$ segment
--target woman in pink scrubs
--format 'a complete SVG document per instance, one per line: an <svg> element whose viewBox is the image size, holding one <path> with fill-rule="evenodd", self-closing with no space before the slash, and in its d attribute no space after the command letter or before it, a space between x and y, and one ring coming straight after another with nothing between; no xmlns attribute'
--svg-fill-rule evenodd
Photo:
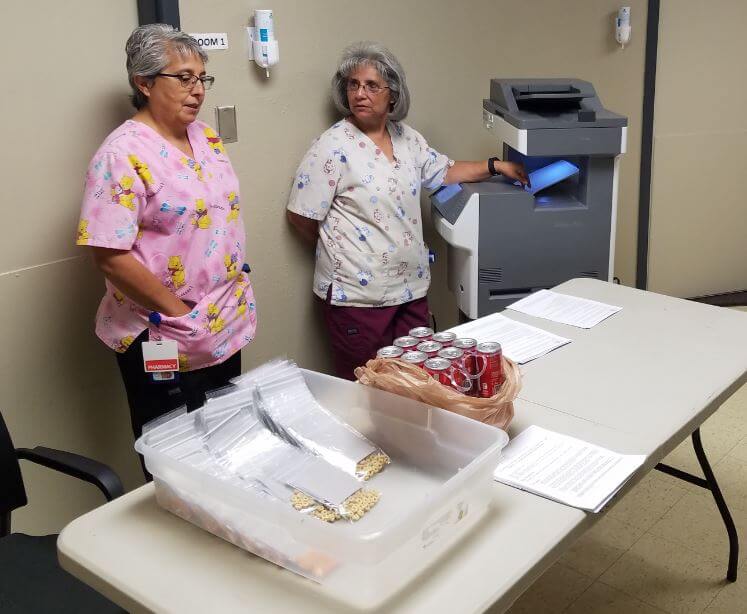
<svg viewBox="0 0 747 614"><path fill-rule="evenodd" d="M206 390L223 385L240 373L240 349L255 337L256 315L253 292L244 263L244 228L240 213L239 183L218 134L196 117L215 78L205 74L206 54L192 37L160 23L137 28L126 43L127 67L136 114L110 133L94 156L87 171L77 244L90 247L96 263L106 278L106 291L96 315L96 335L116 353L131 411L133 431L139 437L145 423L182 404L193 410L204 402ZM177 341L179 370L172 380L156 381L144 369L141 345L150 339Z"/></svg>

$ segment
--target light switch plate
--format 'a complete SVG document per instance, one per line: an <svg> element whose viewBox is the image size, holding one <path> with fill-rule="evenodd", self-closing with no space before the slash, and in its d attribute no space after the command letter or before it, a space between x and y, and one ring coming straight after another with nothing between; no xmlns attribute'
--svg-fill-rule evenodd
<svg viewBox="0 0 747 614"><path fill-rule="evenodd" d="M228 143L237 142L236 106L220 106L216 108L216 122L219 135L224 143Z"/></svg>

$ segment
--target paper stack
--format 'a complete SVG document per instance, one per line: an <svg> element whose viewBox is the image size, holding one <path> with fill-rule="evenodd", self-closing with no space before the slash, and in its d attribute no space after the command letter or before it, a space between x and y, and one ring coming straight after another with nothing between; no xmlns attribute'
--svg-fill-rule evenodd
<svg viewBox="0 0 747 614"><path fill-rule="evenodd" d="M574 507L598 513L647 458L643 455L628 455L620 454L575 438L550 431L533 425L515 437L503 451L503 458L494 473L494 478L501 483Z"/></svg>

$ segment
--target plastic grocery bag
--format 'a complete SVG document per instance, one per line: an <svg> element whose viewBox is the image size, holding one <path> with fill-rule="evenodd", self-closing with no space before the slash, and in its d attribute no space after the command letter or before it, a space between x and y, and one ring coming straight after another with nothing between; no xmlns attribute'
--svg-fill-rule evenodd
<svg viewBox="0 0 747 614"><path fill-rule="evenodd" d="M483 398L468 396L442 384L433 378L421 367L396 359L378 358L367 361L366 365L355 369L356 378L360 383L390 392L459 414L503 429L507 428L514 415L513 402L521 389L521 377L519 367L504 356L502 362L505 380L497 394L491 397Z"/></svg>

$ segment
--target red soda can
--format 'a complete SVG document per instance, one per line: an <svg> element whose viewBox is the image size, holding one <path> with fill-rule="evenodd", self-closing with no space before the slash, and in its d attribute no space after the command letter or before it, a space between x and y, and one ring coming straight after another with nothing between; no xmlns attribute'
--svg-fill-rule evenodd
<svg viewBox="0 0 747 614"><path fill-rule="evenodd" d="M434 332L432 328L423 326L414 328L409 331L408 335L417 338L420 342L430 340Z"/></svg>
<svg viewBox="0 0 747 614"><path fill-rule="evenodd" d="M402 354L401 359L402 360L409 363L423 368L424 363L428 357L424 352L418 351L407 351Z"/></svg>
<svg viewBox="0 0 747 614"><path fill-rule="evenodd" d="M471 377L466 368L465 361L465 355L462 349L451 346L441 349L438 353L438 357L449 360L453 368L452 374L454 379L453 385L461 392L472 395L477 391L477 385Z"/></svg>
<svg viewBox="0 0 747 614"><path fill-rule="evenodd" d="M453 387L450 373L452 369L450 361L446 359L436 357L427 359L424 363L425 370L435 379L445 386L449 387Z"/></svg>
<svg viewBox="0 0 747 614"><path fill-rule="evenodd" d="M377 351L376 358L383 358L387 359L398 358L403 355L404 351L401 347L392 345L388 346L384 346Z"/></svg>
<svg viewBox="0 0 747 614"><path fill-rule="evenodd" d="M434 333L431 340L439 342L442 346L447 347L453 344L453 342L457 337L455 333L447 331L442 332Z"/></svg>
<svg viewBox="0 0 747 614"><path fill-rule="evenodd" d="M438 352L437 356L443 358L450 360L455 366L460 367L462 366L462 360L465 353L460 349L452 346L443 348Z"/></svg>
<svg viewBox="0 0 747 614"><path fill-rule="evenodd" d="M483 356L486 362L484 371L478 380L479 386L479 396L485 398L493 396L497 393L505 378L502 366L502 349L500 344L496 342L485 342L477 344L477 357Z"/></svg>
<svg viewBox="0 0 747 614"><path fill-rule="evenodd" d="M477 343L476 339L472 338L468 338L457 338L452 342L452 346L461 349L466 352L469 350L476 350Z"/></svg>
<svg viewBox="0 0 747 614"><path fill-rule="evenodd" d="M416 338L411 336L404 336L394 339L392 344L405 350L414 350L420 341Z"/></svg>
<svg viewBox="0 0 747 614"><path fill-rule="evenodd" d="M417 345L417 351L423 352L430 358L436 357L438 353L442 348L441 344L435 341L423 341Z"/></svg>
<svg viewBox="0 0 747 614"><path fill-rule="evenodd" d="M477 351L477 341L473 338L458 338L452 343L452 347L459 348L464 352L465 358L464 363L468 373L472 376L478 376L481 365L482 361L478 361L476 357Z"/></svg>

